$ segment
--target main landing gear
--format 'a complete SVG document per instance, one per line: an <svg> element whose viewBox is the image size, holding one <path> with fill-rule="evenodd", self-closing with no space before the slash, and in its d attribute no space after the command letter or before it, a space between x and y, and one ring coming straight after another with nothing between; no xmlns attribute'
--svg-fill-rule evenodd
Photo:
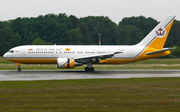
<svg viewBox="0 0 180 112"><path fill-rule="evenodd" d="M88 68L90 67L85 67L85 72L94 72L94 68L92 67Z"/></svg>
<svg viewBox="0 0 180 112"><path fill-rule="evenodd" d="M93 63L89 62L87 63L87 67L85 67L85 72L94 72L94 67L93 69L92 64Z"/></svg>

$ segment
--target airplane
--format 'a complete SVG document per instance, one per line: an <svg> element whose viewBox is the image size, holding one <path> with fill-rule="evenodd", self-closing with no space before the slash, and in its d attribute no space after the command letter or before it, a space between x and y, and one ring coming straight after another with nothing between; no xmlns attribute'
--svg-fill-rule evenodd
<svg viewBox="0 0 180 112"><path fill-rule="evenodd" d="M175 16L166 16L145 38L137 44L135 45L28 45L18 46L11 49L6 53L2 56L8 60L16 63L18 67L18 71L22 71L20 65L23 64L57 64L58 69L59 68L73 68L77 66L81 66L86 63L85 71L88 72L94 72L94 68L91 66L94 64L122 64L140 61L169 55L172 48L163 48L175 18Z"/></svg>

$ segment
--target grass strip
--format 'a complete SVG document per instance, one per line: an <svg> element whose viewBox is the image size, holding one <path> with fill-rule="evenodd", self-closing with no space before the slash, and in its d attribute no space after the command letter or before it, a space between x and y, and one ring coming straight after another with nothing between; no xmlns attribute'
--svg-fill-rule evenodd
<svg viewBox="0 0 180 112"><path fill-rule="evenodd" d="M180 111L180 78L134 78L130 79L96 79L74 80L65 80L57 81L59 80L45 81L4 81L0 82L0 105L1 111L41 111L45 112L52 111L59 111L70 112L68 111L81 112L101 111L108 112L115 112L117 111L126 112L130 111L145 112L143 111L150 112Z"/></svg>

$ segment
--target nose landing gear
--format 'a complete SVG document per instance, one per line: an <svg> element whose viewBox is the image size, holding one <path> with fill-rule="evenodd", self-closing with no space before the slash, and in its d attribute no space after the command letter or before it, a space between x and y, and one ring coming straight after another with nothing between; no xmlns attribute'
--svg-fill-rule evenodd
<svg viewBox="0 0 180 112"><path fill-rule="evenodd" d="M19 65L18 67L18 71L21 71L21 69Z"/></svg>
<svg viewBox="0 0 180 112"><path fill-rule="evenodd" d="M21 70L20 66L21 64L20 63L16 63L18 65L18 69L19 73Z"/></svg>

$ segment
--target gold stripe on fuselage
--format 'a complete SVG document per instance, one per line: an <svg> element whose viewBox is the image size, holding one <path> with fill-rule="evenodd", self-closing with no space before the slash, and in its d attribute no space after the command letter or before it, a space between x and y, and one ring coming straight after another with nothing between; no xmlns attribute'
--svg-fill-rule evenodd
<svg viewBox="0 0 180 112"><path fill-rule="evenodd" d="M7 58L7 60L17 63L28 64L56 64L57 62L57 58Z"/></svg>

